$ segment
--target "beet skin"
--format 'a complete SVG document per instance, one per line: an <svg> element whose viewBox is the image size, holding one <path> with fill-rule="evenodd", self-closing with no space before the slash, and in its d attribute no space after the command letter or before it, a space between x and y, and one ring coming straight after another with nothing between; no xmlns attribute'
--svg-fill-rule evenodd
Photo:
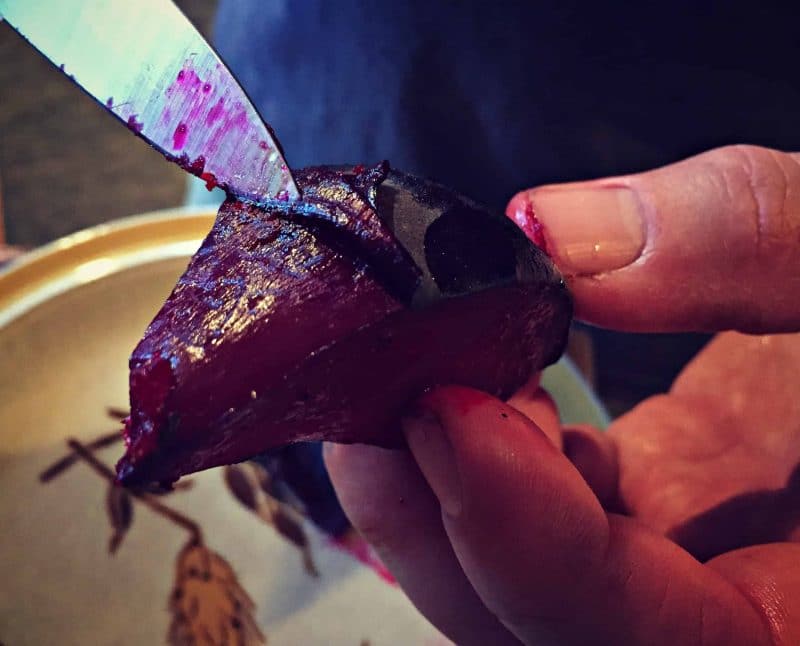
<svg viewBox="0 0 800 646"><path fill-rule="evenodd" d="M129 485L174 481L183 474L252 457L271 448L302 440L321 440L395 447L403 444L398 422L405 408L428 387L440 384L463 384L506 398L533 373L556 360L563 350L572 313L570 297L550 261L515 225L441 186L390 170L386 163L370 169L309 169L295 173L304 198L300 204L274 203L257 206L229 199L221 208L214 227L130 357L131 416L126 426L127 452L118 465L119 479Z"/></svg>

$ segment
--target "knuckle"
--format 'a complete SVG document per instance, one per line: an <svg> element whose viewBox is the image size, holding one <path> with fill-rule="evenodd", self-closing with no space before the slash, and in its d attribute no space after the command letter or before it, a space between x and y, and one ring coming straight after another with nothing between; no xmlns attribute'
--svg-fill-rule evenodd
<svg viewBox="0 0 800 646"><path fill-rule="evenodd" d="M795 245L800 234L800 165L792 156L778 151L751 145L734 145L719 150L723 160L719 167L728 193L738 207L743 209L743 215L751 221L758 248L770 249L776 245L789 243Z"/></svg>

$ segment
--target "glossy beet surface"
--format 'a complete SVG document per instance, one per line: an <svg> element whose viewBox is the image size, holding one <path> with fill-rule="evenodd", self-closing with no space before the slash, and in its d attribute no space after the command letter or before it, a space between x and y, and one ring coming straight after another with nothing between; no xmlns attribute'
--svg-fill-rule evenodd
<svg viewBox="0 0 800 646"><path fill-rule="evenodd" d="M185 473L249 458L270 448L301 440L361 442L390 447L403 444L397 423L405 407L428 386L450 383L467 385L508 397L532 372L556 360L563 350L571 314L570 297L547 257L506 218L489 214L478 206L440 186L392 171L385 164L369 169L308 169L295 174L304 196L301 204L275 203L258 207L231 200L222 205L215 225L133 353L130 362L131 417L125 430L129 448L117 467L120 479L128 485L174 480Z"/></svg>

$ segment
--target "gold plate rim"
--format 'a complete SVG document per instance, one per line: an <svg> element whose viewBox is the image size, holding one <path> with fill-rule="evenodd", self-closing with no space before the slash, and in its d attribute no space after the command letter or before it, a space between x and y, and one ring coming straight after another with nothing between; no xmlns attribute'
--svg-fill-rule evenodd
<svg viewBox="0 0 800 646"><path fill-rule="evenodd" d="M184 207L150 212L118 219L75 232L36 249L22 256L0 271L0 329L28 311L56 295L126 268L170 258L189 257L194 253L213 224L215 212L208 207Z"/></svg>

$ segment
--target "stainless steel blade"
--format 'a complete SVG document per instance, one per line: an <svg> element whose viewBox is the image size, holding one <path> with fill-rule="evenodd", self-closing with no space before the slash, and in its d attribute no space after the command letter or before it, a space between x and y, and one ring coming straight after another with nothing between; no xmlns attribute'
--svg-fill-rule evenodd
<svg viewBox="0 0 800 646"><path fill-rule="evenodd" d="M184 169L239 196L259 201L267 199L295 200L300 195L277 142L234 77L205 40L170 0L0 0L0 16L74 81L137 134Z"/></svg>

